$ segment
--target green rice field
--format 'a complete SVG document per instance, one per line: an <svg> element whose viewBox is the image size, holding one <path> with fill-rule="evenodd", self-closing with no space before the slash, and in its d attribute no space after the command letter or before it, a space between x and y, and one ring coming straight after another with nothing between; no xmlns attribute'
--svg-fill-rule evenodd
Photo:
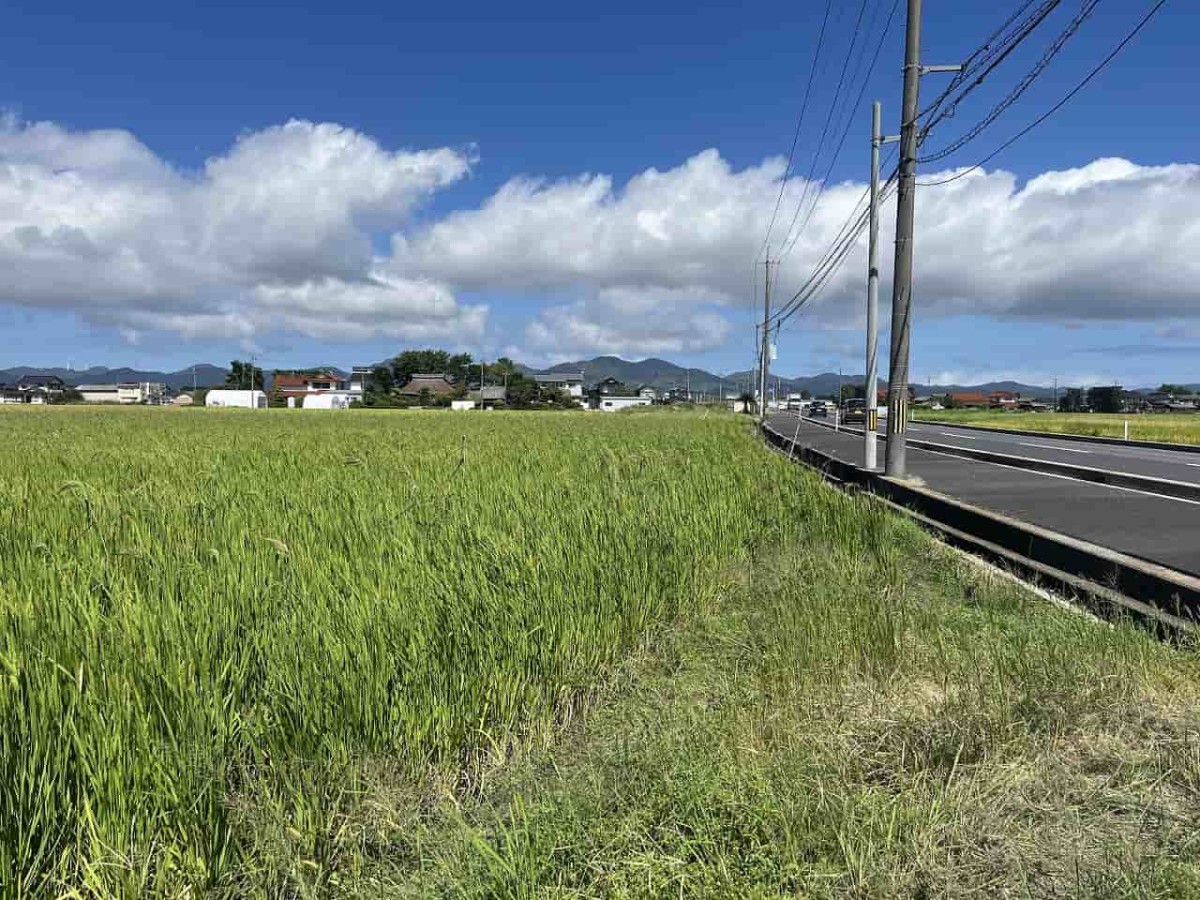
<svg viewBox="0 0 1200 900"><path fill-rule="evenodd" d="M18 894L75 890L90 896L153 894L181 886L230 889L253 867L239 810L266 804L286 809L299 835L367 765L385 765L410 781L468 778L480 759L504 757L511 742L567 718L614 662L707 589L716 572L785 537L806 502L781 460L766 460L734 417L549 414L323 413L79 408L7 411L0 418L6 451L0 463L0 883Z"/></svg>
<svg viewBox="0 0 1200 900"><path fill-rule="evenodd" d="M835 489L761 445L745 417L705 412L571 413L330 412L71 408L0 409L0 817L0 898L622 898L655 897L971 898L1200 897L1200 658L1188 645L1168 646L1127 623L1097 623L946 547L874 500Z"/></svg>
<svg viewBox="0 0 1200 900"><path fill-rule="evenodd" d="M1018 413L1002 411L972 410L915 410L915 418L953 423L1063 434L1123 438L1127 421L1130 439L1193 444L1200 444L1200 414L1175 413L1117 414Z"/></svg>

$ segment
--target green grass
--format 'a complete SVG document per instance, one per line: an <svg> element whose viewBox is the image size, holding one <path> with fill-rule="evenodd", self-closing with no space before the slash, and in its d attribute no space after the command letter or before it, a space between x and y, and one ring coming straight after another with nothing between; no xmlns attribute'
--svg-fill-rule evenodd
<svg viewBox="0 0 1200 900"><path fill-rule="evenodd" d="M1047 898L1070 897L1200 897L1200 666L1194 654L1171 650L1127 626L1111 627L1059 609L935 545L904 521L821 487L826 512L808 521L802 544L778 554L751 578L731 582L685 626L667 632L621 673L612 698L552 750L535 753L496 775L479 800L446 795L432 813L407 817L380 792L367 821L391 821L372 839L399 849L394 855L361 854L344 896L579 897Z"/></svg>
<svg viewBox="0 0 1200 900"><path fill-rule="evenodd" d="M7 896L157 897L1191 896L1200 891L1200 668L1194 655L1054 607L964 561L876 504L839 493L760 446L733 415L608 415L27 410L0 414L9 449L0 465L0 894Z"/></svg>
<svg viewBox="0 0 1200 900"><path fill-rule="evenodd" d="M1200 415L1182 413L1160 414L1101 414L1021 413L979 410L915 410L915 418L988 427L1008 428L1053 433L1123 438L1125 423L1129 422L1129 439L1194 444L1200 443Z"/></svg>

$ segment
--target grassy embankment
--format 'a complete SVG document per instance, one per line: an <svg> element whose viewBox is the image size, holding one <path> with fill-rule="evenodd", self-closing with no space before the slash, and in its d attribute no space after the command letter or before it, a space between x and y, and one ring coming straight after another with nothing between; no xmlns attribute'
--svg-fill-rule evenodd
<svg viewBox="0 0 1200 900"><path fill-rule="evenodd" d="M1100 414L1020 413L980 410L916 410L914 418L988 427L1008 428L1053 433L1122 438L1128 421L1130 439L1195 444L1200 443L1200 414Z"/></svg>
<svg viewBox="0 0 1200 900"><path fill-rule="evenodd" d="M0 461L0 661L0 881L6 894L281 896L646 896L1183 895L1200 889L1200 674L1195 656L1054 608L941 549L906 521L828 488L757 446L739 421L727 416L336 414L84 410L3 414L11 452Z"/></svg>

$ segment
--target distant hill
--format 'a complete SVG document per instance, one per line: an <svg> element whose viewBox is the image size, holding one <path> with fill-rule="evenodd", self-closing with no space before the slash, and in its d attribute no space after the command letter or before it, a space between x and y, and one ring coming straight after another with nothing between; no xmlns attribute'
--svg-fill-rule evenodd
<svg viewBox="0 0 1200 900"><path fill-rule="evenodd" d="M0 369L0 383L13 383L28 375L54 375L71 385L96 383L131 382L156 382L165 384L173 391L191 389L194 382L197 387L216 387L224 384L227 373L227 369L207 364L196 364L194 378L192 366L176 372L138 370L126 367L114 368L99 366L83 370L76 370L58 367L48 368L20 366L7 369Z"/></svg>
<svg viewBox="0 0 1200 900"><path fill-rule="evenodd" d="M732 392L747 389L754 381L754 374L748 371L735 372L723 378L700 368L684 368L664 359L654 358L631 362L614 356L601 356L591 359L560 363L544 371L551 372L583 371L587 383L593 383L612 376L630 386L649 384L660 389L691 387L694 393ZM841 384L862 384L865 376L826 372L816 375L790 378L778 377L779 390L784 393L807 391L815 396L835 396ZM1009 391L1036 398L1053 396L1053 388L1025 384L1013 381L998 381L967 385L913 385L918 394L977 391ZM880 387L886 387L886 381L880 379ZM776 385L776 376L772 376L772 386Z"/></svg>

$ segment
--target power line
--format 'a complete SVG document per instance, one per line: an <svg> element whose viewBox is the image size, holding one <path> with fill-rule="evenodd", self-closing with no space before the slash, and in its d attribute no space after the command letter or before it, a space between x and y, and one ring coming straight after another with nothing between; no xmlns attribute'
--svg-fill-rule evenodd
<svg viewBox="0 0 1200 900"><path fill-rule="evenodd" d="M780 256L781 260L785 259L792 250L807 226L827 185L834 166L839 158L853 122L853 110L861 101L879 58L885 40L899 5L899 0L893 0L892 6L878 41L870 64L860 86L857 96L851 105L850 114L847 119L840 138L819 185L817 192L799 228L789 242L786 241Z"/></svg>
<svg viewBox="0 0 1200 900"><path fill-rule="evenodd" d="M841 246L836 257L831 259L820 274L819 278L800 294L793 298L794 302L785 315L776 320L776 329L780 328L797 313L820 296L859 243L859 239L869 224L869 210L866 210L855 226L854 232ZM887 202L895 192L896 183L892 180L880 194L880 204Z"/></svg>
<svg viewBox="0 0 1200 900"><path fill-rule="evenodd" d="M1042 0L1041 4L1012 30L1007 31L1028 9L1035 0L1026 1L982 44L963 61L962 68L951 80L944 90L918 115L918 119L930 119L922 128L920 138L921 142L934 126L946 118L953 116L959 103L985 82L987 77L1026 39L1030 36L1059 4L1062 0ZM944 112L941 106L969 79L974 79Z"/></svg>
<svg viewBox="0 0 1200 900"><path fill-rule="evenodd" d="M1012 106L1045 70L1070 39L1094 12L1101 0L1085 0L1080 11L1055 39L1039 61L1020 81L1010 93L993 107L991 111L964 134L943 149L919 158L917 162L926 163L943 159L977 138L1008 109ZM926 126L926 134L930 126Z"/></svg>
<svg viewBox="0 0 1200 900"><path fill-rule="evenodd" d="M1044 113L1014 135L973 166L942 180L917 183L921 186L929 187L947 184L960 179L979 169L1004 150L1038 126L1064 106L1086 86L1091 80L1110 64L1150 21L1165 4L1167 0L1157 0L1137 24L1111 52L1085 76L1083 80Z"/></svg>
<svg viewBox="0 0 1200 900"><path fill-rule="evenodd" d="M825 33L833 0L827 0L824 16L818 38L816 50L814 54L796 127L788 156L788 160L784 177L781 181L780 188L770 222L762 245L756 257L755 264L762 255L769 242L786 186L791 174L792 164L796 147L804 119L817 66L824 40Z"/></svg>
<svg viewBox="0 0 1200 900"><path fill-rule="evenodd" d="M843 62L834 96L832 101L807 174L797 206L785 235L790 236L792 231L808 197L817 163L824 145L845 80L854 47L857 42L868 0L863 0L857 17L851 42Z"/></svg>
<svg viewBox="0 0 1200 900"><path fill-rule="evenodd" d="M796 294L803 293L818 272L837 251L848 235L857 228L858 222L866 209L864 205L868 200L870 189L869 184L852 206L846 218L838 229L822 257L814 267L813 273ZM894 146L883 163L890 164L896 153ZM784 304L776 314L777 317L787 312L787 304ZM894 168L889 176L889 180L897 173Z"/></svg>
<svg viewBox="0 0 1200 900"><path fill-rule="evenodd" d="M860 208L869 194L869 187L853 208L850 215L839 231L829 249L806 281L787 303L771 318L777 327L783 324L821 292L858 244L858 240L869 223L869 206ZM888 199L896 186L898 168L893 168L881 192L880 203Z"/></svg>

